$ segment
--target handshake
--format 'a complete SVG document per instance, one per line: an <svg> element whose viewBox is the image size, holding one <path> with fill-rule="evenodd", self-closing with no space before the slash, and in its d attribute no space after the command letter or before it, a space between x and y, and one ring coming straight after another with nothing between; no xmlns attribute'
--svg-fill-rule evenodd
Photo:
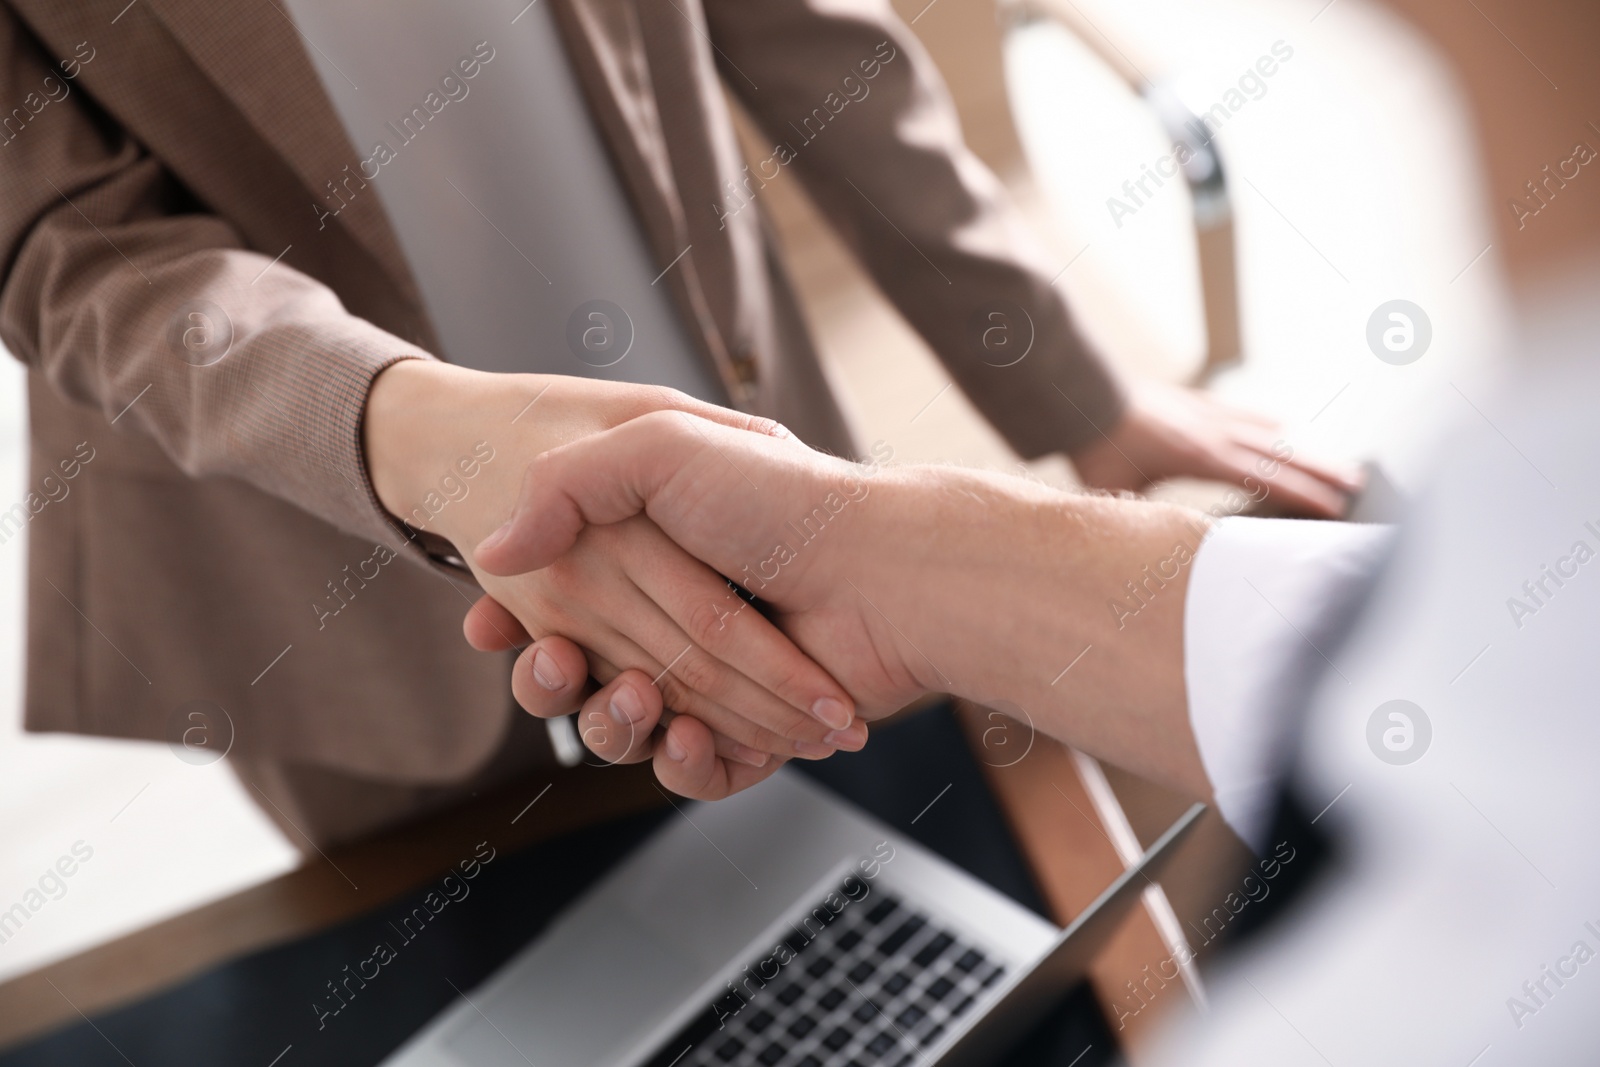
<svg viewBox="0 0 1600 1067"><path fill-rule="evenodd" d="M890 577L874 550L894 543L873 520L887 518L869 468L815 453L773 422L740 416L713 418L665 408L550 451L529 463L512 517L472 549L474 569L500 579L581 566L586 544L639 531L671 539L677 551L660 553L650 591L656 602L638 612L676 625L680 647L662 669L623 668L594 693L582 701L577 727L586 747L610 763L651 759L662 785L689 797L716 799L759 781L791 757L816 759L865 746L869 721L891 713L927 690L940 688L938 669L915 653L915 637L898 633L893 617L871 606L878 586ZM519 704L537 716L572 712L592 666L571 634L545 634L522 651L512 683ZM465 621L468 640L479 649L497 650L535 637L491 584Z"/></svg>
<svg viewBox="0 0 1600 1067"><path fill-rule="evenodd" d="M860 465L813 451L777 424L648 387L534 375L485 375L437 363L408 360L381 374L369 399L365 441L375 490L390 513L406 515L449 455L465 454L485 435L498 454L532 461L486 465L472 494L438 514L435 531L456 545L486 593L466 614L467 641L484 652L523 648L513 667L512 693L524 709L542 718L578 713L578 731L588 749L610 763L649 761L663 786L685 796L716 800L761 781L790 758L816 759L866 746L870 724L931 691L1026 708L1035 728L1109 761L1202 798L1210 793L1187 717L1182 642L1187 568L1161 584L1131 621L1113 609L1149 566L1205 534L1205 517L1173 505L1064 493L1019 478L959 468Z"/></svg>

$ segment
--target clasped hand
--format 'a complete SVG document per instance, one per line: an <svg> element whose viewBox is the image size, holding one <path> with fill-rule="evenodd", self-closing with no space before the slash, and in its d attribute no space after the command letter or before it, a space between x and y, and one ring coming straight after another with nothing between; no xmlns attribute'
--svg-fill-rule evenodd
<svg viewBox="0 0 1600 1067"><path fill-rule="evenodd" d="M407 361L390 366L373 384L363 433L373 486L384 508L457 545L487 596L468 613L464 629L474 646L493 650L527 645L512 668L515 699L539 715L565 714L583 701L579 728L587 746L609 762L628 762L666 754L654 732L666 706L693 719L709 755L709 770L693 781L665 765L662 782L691 796L721 795L745 786L791 757L818 758L865 745L866 731L846 690L737 595L716 570L685 552L645 515L577 532L560 556L531 567L487 568L469 549L504 519L524 481L525 459L653 411L691 412L708 423L759 433L770 424L663 389L554 376L485 374L430 361ZM436 502L442 477L460 489L441 507ZM471 486L455 475L457 463L471 455ZM590 695L591 677L603 686Z"/></svg>
<svg viewBox="0 0 1600 1067"><path fill-rule="evenodd" d="M854 559L842 532L865 522L863 504L872 492L864 468L814 452L774 424L746 418L739 427L680 410L662 410L541 455L528 468L512 519L475 547L474 568L487 575L486 594L468 614L465 629L469 642L483 650L504 648L532 637L498 598L496 581L572 567L587 543L642 526L717 575L734 575L767 606L771 621L726 587L692 614L699 619L698 637L721 656L736 657L739 641L791 640L842 682L863 721L889 714L936 684L903 658L887 618L878 615L845 572ZM782 764L784 752L761 764L731 756L718 735L742 736L739 725L707 718L661 691L640 671L623 671L581 704L579 730L588 748L611 761L651 758L659 781L679 794L714 800L758 782ZM582 675L586 649L562 629L539 637L522 654L517 700L531 713L544 717L572 712L579 693L528 682L548 665L570 677ZM625 699L639 714L620 730L614 708ZM832 733L827 739L839 748L858 748L855 736L842 745ZM664 706L686 714L664 715Z"/></svg>

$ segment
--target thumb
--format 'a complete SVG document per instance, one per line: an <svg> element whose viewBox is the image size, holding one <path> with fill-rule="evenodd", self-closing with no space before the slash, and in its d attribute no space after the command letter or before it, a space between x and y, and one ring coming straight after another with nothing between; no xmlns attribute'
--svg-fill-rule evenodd
<svg viewBox="0 0 1600 1067"><path fill-rule="evenodd" d="M616 523L641 513L686 461L696 431L684 424L697 418L681 412L657 411L539 455L528 465L514 511L504 525L480 542L473 554L477 565L492 575L510 576L544 568L570 549L585 526Z"/></svg>

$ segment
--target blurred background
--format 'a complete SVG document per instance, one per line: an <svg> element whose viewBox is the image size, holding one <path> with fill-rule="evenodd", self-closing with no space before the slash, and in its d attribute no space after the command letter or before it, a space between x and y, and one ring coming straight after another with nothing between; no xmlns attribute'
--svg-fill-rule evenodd
<svg viewBox="0 0 1600 1067"><path fill-rule="evenodd" d="M1035 0L997 10L993 0L896 0L946 74L971 145L1018 196L1061 265L1059 276L1086 333L1128 373L1188 382L1201 372L1226 307L1236 307L1239 362L1209 376L1217 394L1277 415L1292 447L1350 459L1377 459L1401 491L1417 483L1436 432L1479 404L1485 368L1508 334L1507 307L1472 128L1451 74L1408 26L1363 0ZM0 948L0 981L273 877L298 864L299 855L265 819L224 766L182 763L160 744L21 734L25 532L0 544L0 870L0 898L15 900L74 839L92 845L95 858L70 883L71 906L46 908ZM864 441L888 441L900 462L947 460L1016 471L1020 465L851 262L786 172L763 193L830 369L842 384ZM1202 114L1221 102L1230 109L1215 138L1227 179L1225 200L1207 191L1199 214L1187 184L1172 177L1135 203L1124 189L1173 153L1173 139L1145 86ZM20 367L0 360L0 507L26 494L26 404ZM1366 324L1377 307L1401 298L1424 309L1433 334L1426 358L1400 366L1375 358ZM1070 484L1069 465L1057 457L1026 465L1026 473L1054 484ZM1165 485L1159 495L1204 504L1217 498L1214 486ZM1215 270L1218 224L1232 237L1232 270ZM1267 55L1275 73L1240 85Z"/></svg>

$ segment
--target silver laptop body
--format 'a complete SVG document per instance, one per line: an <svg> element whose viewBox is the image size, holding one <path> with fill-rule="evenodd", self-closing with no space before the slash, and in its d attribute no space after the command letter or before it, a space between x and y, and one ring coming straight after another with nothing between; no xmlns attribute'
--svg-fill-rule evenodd
<svg viewBox="0 0 1600 1067"><path fill-rule="evenodd" d="M792 771L785 770L740 795L715 804L678 804L679 814L555 920L541 935L474 991L468 992L386 1061L386 1067L842 1067L847 1064L957 1064L992 1060L1071 986L1202 809L1197 805L1064 931Z"/></svg>

